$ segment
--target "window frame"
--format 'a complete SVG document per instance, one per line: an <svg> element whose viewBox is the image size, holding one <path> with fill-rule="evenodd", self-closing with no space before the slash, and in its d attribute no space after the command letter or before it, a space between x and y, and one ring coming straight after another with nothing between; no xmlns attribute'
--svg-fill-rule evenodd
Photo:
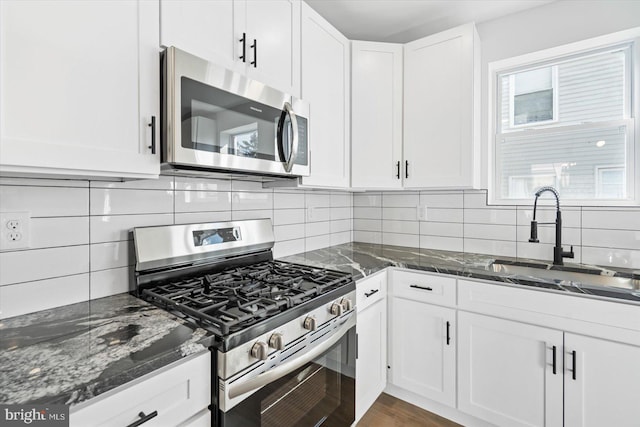
<svg viewBox="0 0 640 427"><path fill-rule="evenodd" d="M501 173L496 166L500 164L499 151L497 145L501 137L524 131L529 135L540 133L604 127L619 123L627 128L627 154L626 165L629 169L626 182L627 198L623 200L601 199L584 199L562 200L563 205L576 206L640 206L640 140L636 131L637 114L640 109L640 27L607 35L514 57L488 63L488 127L487 167L488 179L488 205L529 205L533 199L533 194L530 199L506 199L501 197ZM557 120L541 122L534 125L516 125L506 132L499 134L501 127L501 101L500 96L501 84L499 77L505 74L552 65L575 58L621 47L627 45L629 50L625 67L625 78L629 82L630 90L625 93L624 106L624 119L557 126ZM554 89L554 119L557 119L557 93Z"/></svg>
<svg viewBox="0 0 640 427"><path fill-rule="evenodd" d="M527 123L523 124L515 124L515 76L516 72L510 75L509 92L509 126L510 130L514 130L542 126L547 126L558 122L558 67L555 65L551 65L551 87L553 95L552 104L553 114L552 119L538 122L534 124ZM544 66L540 67L534 67L530 70L537 68L549 68L549 66ZM524 72L529 70L520 70ZM500 117L502 112L500 112Z"/></svg>

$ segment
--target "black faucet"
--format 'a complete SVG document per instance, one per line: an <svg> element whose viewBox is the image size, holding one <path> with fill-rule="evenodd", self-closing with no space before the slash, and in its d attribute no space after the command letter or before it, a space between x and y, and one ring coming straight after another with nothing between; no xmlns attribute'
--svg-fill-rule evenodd
<svg viewBox="0 0 640 427"><path fill-rule="evenodd" d="M574 258L573 246L571 246L571 250L568 252L563 251L561 233L562 227L562 223L559 199L559 195L556 189L550 186L546 186L538 189L535 194L533 215L533 219L531 222L531 236L528 242L538 243L539 241L537 237L537 227L538 223L536 220L536 216L537 202L540 195L546 191L553 193L556 199L556 218L555 223L539 223L542 224L555 224L556 228L556 240L554 248L554 256L553 265L563 265L563 258Z"/></svg>

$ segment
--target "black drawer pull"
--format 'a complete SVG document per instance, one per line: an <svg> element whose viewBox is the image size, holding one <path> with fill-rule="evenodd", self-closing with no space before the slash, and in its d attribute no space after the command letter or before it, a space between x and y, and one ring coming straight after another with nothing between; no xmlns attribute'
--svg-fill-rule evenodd
<svg viewBox="0 0 640 427"><path fill-rule="evenodd" d="M369 297L373 295L378 292L379 292L379 289L376 289L371 291L367 293L365 293L366 298L367 297Z"/></svg>
<svg viewBox="0 0 640 427"><path fill-rule="evenodd" d="M557 370L557 366L556 359L557 349L555 345L552 347L553 359L553 374L556 375Z"/></svg>
<svg viewBox="0 0 640 427"><path fill-rule="evenodd" d="M576 359L577 359L576 351L572 351L572 379L575 380L577 379L577 372L576 374L577 367L577 363Z"/></svg>
<svg viewBox="0 0 640 427"><path fill-rule="evenodd" d="M242 55L238 58L241 59L243 63L244 61L246 64L246 33L243 33L243 35L241 39L239 40L242 44Z"/></svg>
<svg viewBox="0 0 640 427"><path fill-rule="evenodd" d="M127 426L128 427L135 427L139 426L153 418L157 416L158 414L157 410L145 415L142 411L137 415L141 418L140 419L135 421Z"/></svg>
<svg viewBox="0 0 640 427"><path fill-rule="evenodd" d="M450 345L450 323L448 320L446 323L446 345Z"/></svg>
<svg viewBox="0 0 640 427"><path fill-rule="evenodd" d="M432 291L434 290L430 287L425 287L417 285L410 285L411 288L419 289L423 290Z"/></svg>
<svg viewBox="0 0 640 427"><path fill-rule="evenodd" d="M151 145L147 147L150 149L152 154L156 154L156 118L155 116L151 116L151 123L147 126L151 127L152 134L151 135Z"/></svg>
<svg viewBox="0 0 640 427"><path fill-rule="evenodd" d="M397 169L396 178L399 179L400 179L400 161L397 161L397 165L396 163Z"/></svg>

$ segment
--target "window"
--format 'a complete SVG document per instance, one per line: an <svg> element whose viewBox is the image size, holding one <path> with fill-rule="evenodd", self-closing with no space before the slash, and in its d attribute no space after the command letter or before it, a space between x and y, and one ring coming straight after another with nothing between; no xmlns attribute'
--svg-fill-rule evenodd
<svg viewBox="0 0 640 427"><path fill-rule="evenodd" d="M634 87L632 83L634 54L637 46L628 35L626 40L591 46L585 49L585 43L564 47L490 64L490 77L495 88L495 134L491 144L493 173L490 182L490 198L493 203L515 204L530 201L538 187L551 184L558 189L563 201L584 204L600 200L615 204L635 202L635 171L636 141L632 111Z"/></svg>

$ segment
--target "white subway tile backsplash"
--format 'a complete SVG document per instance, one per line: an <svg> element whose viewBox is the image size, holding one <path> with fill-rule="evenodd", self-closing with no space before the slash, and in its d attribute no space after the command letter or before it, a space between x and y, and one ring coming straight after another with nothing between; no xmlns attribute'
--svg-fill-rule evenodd
<svg viewBox="0 0 640 427"><path fill-rule="evenodd" d="M133 241L122 241L118 242L113 242L92 244L90 250L91 271L95 271L123 267L135 264L135 253Z"/></svg>
<svg viewBox="0 0 640 427"><path fill-rule="evenodd" d="M267 209L262 210L249 210L231 211L232 220L237 220L258 219L263 219L268 218L273 220L272 216L274 211Z"/></svg>
<svg viewBox="0 0 640 427"><path fill-rule="evenodd" d="M451 209L443 208L431 208L427 207L427 221L440 222L462 223L464 218L464 213L463 209L459 209L455 208Z"/></svg>
<svg viewBox="0 0 640 427"><path fill-rule="evenodd" d="M382 218L385 220L397 220L414 221L418 220L417 211L417 207L383 207L382 212Z"/></svg>
<svg viewBox="0 0 640 427"><path fill-rule="evenodd" d="M331 246L331 238L329 234L325 235L321 235L310 237L306 237L305 242L305 250L310 251L327 247Z"/></svg>
<svg viewBox="0 0 640 427"><path fill-rule="evenodd" d="M468 208L472 209L476 208L480 209L489 207L492 208L499 208L499 206L487 206L487 192L473 192L465 191L463 195L463 205L465 209Z"/></svg>
<svg viewBox="0 0 640 427"><path fill-rule="evenodd" d="M306 237L323 235L327 235L331 233L330 221L324 221L322 222L315 222L311 223L307 222L305 225L305 235Z"/></svg>
<svg viewBox="0 0 640 427"><path fill-rule="evenodd" d="M221 211L219 212L203 212L181 213L175 213L174 218L174 223L177 224L205 223L212 222L231 221L231 211Z"/></svg>
<svg viewBox="0 0 640 427"><path fill-rule="evenodd" d="M387 208L402 207L412 207L414 208L419 205L420 201L419 193L400 192L402 193L382 193L382 201L383 207Z"/></svg>
<svg viewBox="0 0 640 427"><path fill-rule="evenodd" d="M419 222L415 221L408 221L386 220L382 220L382 228L383 232L387 233L388 232L393 233L412 234L419 235Z"/></svg>
<svg viewBox="0 0 640 427"><path fill-rule="evenodd" d="M133 273L133 267L125 267L96 271L92 271L90 275L90 299L96 299L121 293L128 292L132 289L133 283L132 279Z"/></svg>
<svg viewBox="0 0 640 427"><path fill-rule="evenodd" d="M582 263L595 265L627 268L640 269L640 251L627 249L613 248L591 247L584 246L582 249Z"/></svg>
<svg viewBox="0 0 640 427"><path fill-rule="evenodd" d="M382 207L382 193L355 193L353 196L353 207Z"/></svg>
<svg viewBox="0 0 640 427"><path fill-rule="evenodd" d="M506 241L492 240L468 238L465 235L464 242L464 251L467 252L481 253L499 256L504 256L515 257L517 248L515 241Z"/></svg>
<svg viewBox="0 0 640 427"><path fill-rule="evenodd" d="M274 196L274 209L282 209L305 208L305 193L285 193L275 192L273 198Z"/></svg>
<svg viewBox="0 0 640 427"><path fill-rule="evenodd" d="M352 207L352 198L351 193L336 192L332 192L330 196L330 207Z"/></svg>
<svg viewBox="0 0 640 427"><path fill-rule="evenodd" d="M161 176L157 179L149 180L136 180L120 182L106 181L90 181L90 188L117 189L136 189L159 190L174 190L174 177L170 176Z"/></svg>
<svg viewBox="0 0 640 427"><path fill-rule="evenodd" d="M425 235L445 237L450 237L459 238L463 237L463 223L457 223L432 222L420 222L420 234Z"/></svg>
<svg viewBox="0 0 640 427"><path fill-rule="evenodd" d="M73 246L8 252L0 253L0 286L18 283L28 282L89 272L89 256L88 245Z"/></svg>
<svg viewBox="0 0 640 427"><path fill-rule="evenodd" d="M562 244L565 246L570 245L574 245L576 246L581 245L581 230L578 228L568 228L563 227L562 232ZM555 226L551 225L538 225L538 240L542 243L546 243L555 244ZM517 241L522 242L528 242L530 235L530 225L519 225L517 228Z"/></svg>
<svg viewBox="0 0 640 427"><path fill-rule="evenodd" d="M167 190L145 190L123 189L106 189L96 188L90 190L90 215L97 215L147 214L162 213L173 213L174 209L174 195L173 191Z"/></svg>
<svg viewBox="0 0 640 427"><path fill-rule="evenodd" d="M382 232L382 243L386 245L402 246L411 247L419 247L419 243L420 239L418 234L406 234L390 233Z"/></svg>
<svg viewBox="0 0 640 427"><path fill-rule="evenodd" d="M151 215L127 215L105 216L94 216L90 218L90 239L92 243L98 243L127 240L131 238L129 231L136 227L148 226L167 225L173 224L174 214L153 214Z"/></svg>
<svg viewBox="0 0 640 427"><path fill-rule="evenodd" d="M583 209L582 214L582 228L606 229L627 230L640 230L640 210L636 209L623 210L593 210Z"/></svg>
<svg viewBox="0 0 640 427"><path fill-rule="evenodd" d="M567 227L576 228L581 227L581 212L579 208L567 207L562 207L561 210L563 229ZM555 222L556 216L556 209L548 207L538 207L536 211L536 219L539 223L546 222ZM517 225L529 225L533 218L533 207L528 207L518 206L517 211Z"/></svg>
<svg viewBox="0 0 640 427"><path fill-rule="evenodd" d="M280 258L299 253L305 252L305 239L304 238L300 239L283 241L276 241L275 245L273 250L274 258Z"/></svg>
<svg viewBox="0 0 640 427"><path fill-rule="evenodd" d="M264 192L273 193L273 189L269 188L263 188L262 182L255 181L237 180L231 180L231 190L235 192L236 191Z"/></svg>
<svg viewBox="0 0 640 427"><path fill-rule="evenodd" d="M351 218L352 214L351 208L349 207L331 207L330 210L330 219L333 220L341 220Z"/></svg>
<svg viewBox="0 0 640 427"><path fill-rule="evenodd" d="M256 192L234 191L232 194L232 210L260 210L273 209L273 192Z"/></svg>
<svg viewBox="0 0 640 427"><path fill-rule="evenodd" d="M327 207L308 207L307 210L306 222L320 222L329 221L331 218L331 208Z"/></svg>
<svg viewBox="0 0 640 427"><path fill-rule="evenodd" d="M613 230L591 229L582 229L582 246L601 247L620 248L634 250L640 250L640 230L635 231L629 230Z"/></svg>
<svg viewBox="0 0 640 427"><path fill-rule="evenodd" d="M382 231L382 221L379 219L366 219L354 218L353 222L353 226L354 230L361 231L375 231L379 232Z"/></svg>
<svg viewBox="0 0 640 427"><path fill-rule="evenodd" d="M554 240L549 243L530 243L527 241L517 241L517 249L518 257L535 259L549 261L553 261L554 253ZM579 246L574 246L573 249L575 255L573 259L567 258L564 259L565 264L572 263L581 263L582 248ZM563 244L565 251L569 251L570 247L571 246Z"/></svg>
<svg viewBox="0 0 640 427"><path fill-rule="evenodd" d="M26 178L4 177L0 177L0 186L20 186L43 187L68 187L89 188L89 181L85 180L61 179L57 180L44 178Z"/></svg>
<svg viewBox="0 0 640 427"><path fill-rule="evenodd" d="M300 224L305 222L305 211L304 207L299 209L275 209L273 221L274 225Z"/></svg>
<svg viewBox="0 0 640 427"><path fill-rule="evenodd" d="M289 240L300 239L305 237L305 224L292 224L290 225L282 225L274 226L274 232L275 238L277 242L282 241Z"/></svg>
<svg viewBox="0 0 640 427"><path fill-rule="evenodd" d="M359 242L377 244L382 244L382 233L373 231L364 231L354 230L353 234L353 238L355 242Z"/></svg>
<svg viewBox="0 0 640 427"><path fill-rule="evenodd" d="M311 192L305 194L305 207L325 208L329 208L331 205L331 195L327 193Z"/></svg>
<svg viewBox="0 0 640 427"><path fill-rule="evenodd" d="M175 192L175 213L194 212L217 211L229 211L231 208L231 192L220 192L202 191L198 190L194 191L184 191L180 190Z"/></svg>
<svg viewBox="0 0 640 427"><path fill-rule="evenodd" d="M420 235L420 248L426 248L431 249L452 251L463 252L463 238L426 235Z"/></svg>
<svg viewBox="0 0 640 427"><path fill-rule="evenodd" d="M183 177L176 176L175 179L175 189L178 191L213 191L226 192L231 191L231 183L229 180Z"/></svg>
<svg viewBox="0 0 640 427"><path fill-rule="evenodd" d="M89 273L81 274L4 286L0 287L0 318L7 318L69 304L85 301L89 300Z"/></svg>
<svg viewBox="0 0 640 427"><path fill-rule="evenodd" d="M89 188L54 187L6 186L0 186L0 192L1 210L5 212L16 211L29 211L32 217L75 216L85 216L89 214Z"/></svg>
<svg viewBox="0 0 640 427"><path fill-rule="evenodd" d="M516 225L496 225L474 224L470 224L464 223L464 238L487 239L492 240L513 241L515 244L516 234Z"/></svg>
<svg viewBox="0 0 640 427"><path fill-rule="evenodd" d="M359 207L357 206L353 208L353 216L355 220L355 218L362 219L373 219L382 220L382 208L378 207Z"/></svg>
<svg viewBox="0 0 640 427"><path fill-rule="evenodd" d="M461 191L456 193L444 193L422 192L420 194L420 205L425 205L429 208L463 208L463 192Z"/></svg>
<svg viewBox="0 0 640 427"><path fill-rule="evenodd" d="M352 240L350 231L343 231L345 232L331 233L330 236L330 244L331 246L343 244L351 242Z"/></svg>
<svg viewBox="0 0 640 427"><path fill-rule="evenodd" d="M515 225L516 223L516 209L470 209L464 208L464 223L469 224L473 223L478 224Z"/></svg>
<svg viewBox="0 0 640 427"><path fill-rule="evenodd" d="M353 229L353 224L351 219L346 219L342 220L332 220L330 225L331 231L332 234L336 233L349 232Z"/></svg>
<svg viewBox="0 0 640 427"><path fill-rule="evenodd" d="M30 249L34 249L87 244L89 243L89 216L83 216L81 217L53 217L31 218L30 243Z"/></svg>

